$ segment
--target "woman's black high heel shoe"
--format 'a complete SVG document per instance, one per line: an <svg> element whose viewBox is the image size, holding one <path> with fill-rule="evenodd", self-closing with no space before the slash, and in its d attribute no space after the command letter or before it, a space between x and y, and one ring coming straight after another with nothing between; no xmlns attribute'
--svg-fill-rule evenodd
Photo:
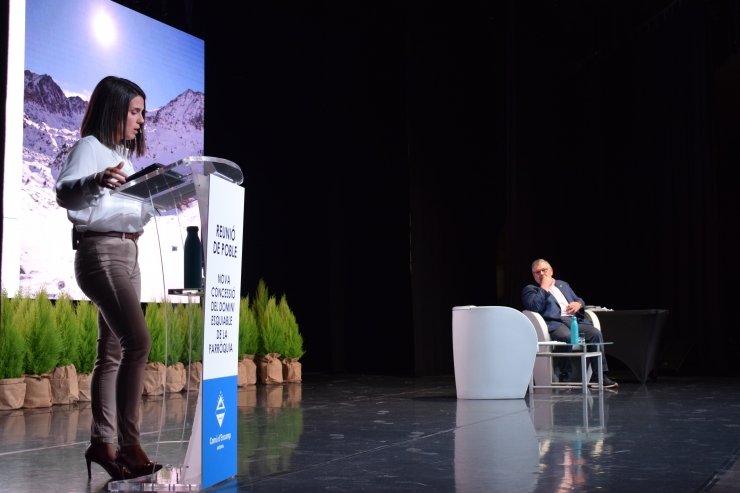
<svg viewBox="0 0 740 493"><path fill-rule="evenodd" d="M107 443L93 443L86 449L85 454L89 480L91 477L91 463L94 462L104 468L113 480L118 480L129 479L134 477L126 467L121 466L115 462L115 453L113 444Z"/></svg>
<svg viewBox="0 0 740 493"><path fill-rule="evenodd" d="M138 477L148 475L155 473L161 469L162 465L149 460L148 457L139 444L122 446L118 450L115 457L115 462L123 469L128 470L133 477Z"/></svg>

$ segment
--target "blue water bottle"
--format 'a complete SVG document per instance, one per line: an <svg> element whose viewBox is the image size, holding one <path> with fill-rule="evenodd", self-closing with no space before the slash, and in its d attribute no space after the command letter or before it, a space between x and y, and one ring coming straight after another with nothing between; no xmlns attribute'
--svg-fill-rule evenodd
<svg viewBox="0 0 740 493"><path fill-rule="evenodd" d="M573 316L571 319L570 325L571 337L571 344L578 344L579 340L578 325L577 317Z"/></svg>
<svg viewBox="0 0 740 493"><path fill-rule="evenodd" d="M186 228L187 234L184 244L184 288L189 289L198 289L202 288L202 267L203 263L202 256L202 246L198 234L198 226L190 226Z"/></svg>

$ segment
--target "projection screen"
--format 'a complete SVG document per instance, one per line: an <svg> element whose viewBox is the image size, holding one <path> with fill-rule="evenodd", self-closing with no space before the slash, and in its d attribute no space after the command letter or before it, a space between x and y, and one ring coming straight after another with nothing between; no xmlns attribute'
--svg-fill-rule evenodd
<svg viewBox="0 0 740 493"><path fill-rule="evenodd" d="M10 0L7 96L6 107L4 204L2 258L2 285L12 296L20 288L34 293L44 286L53 298L65 289L75 300L83 297L74 278L71 226L65 210L56 206L54 184L71 146L80 138L79 128L90 95L97 82L110 74L135 81L147 94L146 128L148 152L143 158L131 160L137 170L153 163L169 164L183 157L203 154L204 132L204 41L107 0ZM187 225L199 225L198 209L195 204L181 213L149 222L139 242L139 260L142 273L142 301L162 300L166 288L182 287L182 243ZM161 251L157 239L157 227L162 241Z"/></svg>

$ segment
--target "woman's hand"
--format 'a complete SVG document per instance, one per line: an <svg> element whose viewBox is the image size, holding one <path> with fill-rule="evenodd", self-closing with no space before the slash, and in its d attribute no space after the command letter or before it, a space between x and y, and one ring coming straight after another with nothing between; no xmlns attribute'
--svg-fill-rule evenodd
<svg viewBox="0 0 740 493"><path fill-rule="evenodd" d="M183 212L195 202L195 198L189 198L187 199L178 201L176 204L176 208L181 212Z"/></svg>
<svg viewBox="0 0 740 493"><path fill-rule="evenodd" d="M104 188L113 190L123 185L125 182L128 176L125 172L121 171L124 165L124 162L120 162L117 166L108 168L103 171L99 172L95 175L95 182L101 190Z"/></svg>

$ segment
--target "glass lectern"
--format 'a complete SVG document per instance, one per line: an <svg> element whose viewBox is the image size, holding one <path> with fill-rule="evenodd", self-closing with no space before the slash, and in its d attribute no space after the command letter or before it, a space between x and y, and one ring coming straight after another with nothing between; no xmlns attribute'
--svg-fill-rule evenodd
<svg viewBox="0 0 740 493"><path fill-rule="evenodd" d="M188 303L188 332L184 344L189 345L187 381L183 396L185 412L174 419L166 413L167 393L163 393L155 453L150 455L151 459L164 465L156 474L128 480L108 482L108 491L199 491L236 475L236 391L237 355L227 349L238 344L238 312L240 288L243 211L243 189L237 186L244 180L239 166L229 160L195 155L165 166L152 166L152 170L131 180L111 193L147 204L153 209L162 266L163 285L167 294L187 297ZM178 267L173 265L165 266L163 256L162 222L175 216L178 225L183 210L188 209L198 200L204 258L205 285L201 290L169 285L164 271ZM208 318L210 314L216 315L217 310L228 310L236 304L235 313L215 320L228 320L235 325L229 340L223 327L211 327ZM203 349L201 379L197 389L190 388L197 379L191 378L193 347L201 344ZM204 311L202 341L193 340L194 319L193 312L202 303ZM173 329L165 309L165 349ZM211 298L234 292L235 299L228 303ZM198 391L196 410L190 410L190 391ZM228 289L210 289L222 283L226 277L229 281ZM204 414L203 393L210 399L206 404L208 411ZM209 447L216 436L221 444L217 447ZM212 264L212 273L207 270L209 258ZM224 224L231 228L225 236ZM167 389L165 370L163 389ZM210 402L212 394L218 401ZM210 235L213 245L208 248ZM183 238L178 243L182 249Z"/></svg>

